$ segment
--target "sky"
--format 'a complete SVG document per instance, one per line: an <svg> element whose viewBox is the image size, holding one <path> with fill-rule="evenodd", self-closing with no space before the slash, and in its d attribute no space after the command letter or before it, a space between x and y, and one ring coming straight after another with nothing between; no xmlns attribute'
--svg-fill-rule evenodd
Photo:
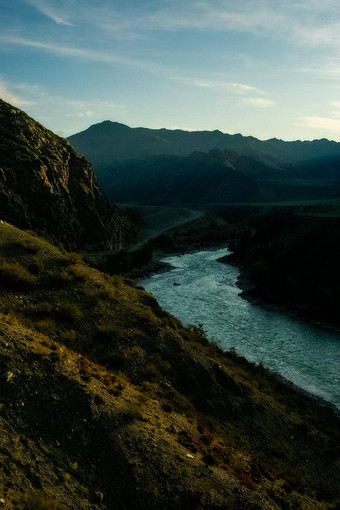
<svg viewBox="0 0 340 510"><path fill-rule="evenodd" d="M285 140L327 138L340 141L340 0L51 0L0 0L0 97L23 110L50 129L63 136L68 136L104 120L116 121L135 127L205 130L219 129L224 132L255 136L261 139L277 137Z"/></svg>

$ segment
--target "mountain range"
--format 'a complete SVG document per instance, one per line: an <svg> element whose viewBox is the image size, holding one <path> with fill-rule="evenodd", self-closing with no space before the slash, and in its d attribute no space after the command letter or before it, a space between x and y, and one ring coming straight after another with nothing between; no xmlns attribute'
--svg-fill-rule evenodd
<svg viewBox="0 0 340 510"><path fill-rule="evenodd" d="M218 203L303 199L326 199L340 196L340 143L325 140L287 142L276 139L262 141L252 137L244 137L239 134L231 135L216 131L204 131L190 132L180 130L133 128L115 122L105 121L68 138L70 143L93 163L100 183L109 196L118 201L152 204Z"/></svg>

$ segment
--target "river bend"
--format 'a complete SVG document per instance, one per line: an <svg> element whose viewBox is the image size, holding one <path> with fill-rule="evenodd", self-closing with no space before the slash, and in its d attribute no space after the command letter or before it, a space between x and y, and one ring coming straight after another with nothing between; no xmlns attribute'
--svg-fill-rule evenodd
<svg viewBox="0 0 340 510"><path fill-rule="evenodd" d="M177 317L185 324L202 324L208 336L217 340L223 349L227 350L234 346L238 354L245 356L249 361L261 362L272 370L279 373L302 388L331 402L340 408L340 333L323 330L292 319L275 311L265 309L251 304L240 297L240 290L236 284L239 271L236 267L218 262L217 259L229 253L228 249L218 249L167 257L161 260L172 265L173 269L167 272L154 275L139 282L145 289L153 294L163 308Z"/></svg>

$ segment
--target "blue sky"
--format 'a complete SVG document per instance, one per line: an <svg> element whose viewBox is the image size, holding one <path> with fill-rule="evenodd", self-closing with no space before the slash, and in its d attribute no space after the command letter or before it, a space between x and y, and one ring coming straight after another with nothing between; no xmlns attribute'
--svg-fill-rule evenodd
<svg viewBox="0 0 340 510"><path fill-rule="evenodd" d="M260 138L311 139L324 137L340 141L340 15L339 0L187 0L96 0L0 0L0 97L23 109L46 126L64 136L86 129L89 125L108 119L135 126L220 130L225 132L256 136Z"/></svg>

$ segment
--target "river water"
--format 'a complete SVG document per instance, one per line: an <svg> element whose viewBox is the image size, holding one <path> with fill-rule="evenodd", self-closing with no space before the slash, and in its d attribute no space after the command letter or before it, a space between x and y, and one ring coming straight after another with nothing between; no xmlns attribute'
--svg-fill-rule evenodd
<svg viewBox="0 0 340 510"><path fill-rule="evenodd" d="M250 361L261 362L272 370L279 373L302 388L331 402L340 409L340 333L323 330L292 319L277 312L263 309L241 298L239 289L236 284L239 271L236 267L220 263L216 260L230 252L226 249L218 249L167 257L161 260L171 264L174 268L168 272L157 274L138 283L153 294L163 308L177 317L185 324L202 324L209 338L214 338L225 351L234 346L237 353L244 356Z"/></svg>

